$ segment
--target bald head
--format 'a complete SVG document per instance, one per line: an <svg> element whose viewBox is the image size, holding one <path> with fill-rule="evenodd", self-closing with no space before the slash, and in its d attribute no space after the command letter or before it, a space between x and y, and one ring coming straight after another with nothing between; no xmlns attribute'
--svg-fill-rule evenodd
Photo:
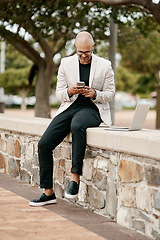
<svg viewBox="0 0 160 240"><path fill-rule="evenodd" d="M84 47L92 47L94 45L94 41L92 36L89 32L85 31L80 32L77 36L75 41L75 45L76 47L80 45Z"/></svg>

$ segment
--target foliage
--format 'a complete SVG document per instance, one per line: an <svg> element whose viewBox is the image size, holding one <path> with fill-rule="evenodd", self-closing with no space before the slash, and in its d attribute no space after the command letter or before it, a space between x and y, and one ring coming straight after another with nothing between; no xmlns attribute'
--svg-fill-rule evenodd
<svg viewBox="0 0 160 240"><path fill-rule="evenodd" d="M157 31L153 31L149 33L147 37L146 37L140 33L137 29L132 27L124 26L122 31L119 34L118 51L121 53L122 57L122 61L124 66L129 68L135 71L143 73L149 73L153 74L159 71L160 61L160 57L159 59L160 53L160 35Z"/></svg>
<svg viewBox="0 0 160 240"><path fill-rule="evenodd" d="M142 73L138 73L133 71L128 68L125 67L120 64L117 69L116 76L116 90L118 91L122 91L135 94L136 95L143 95L144 98L145 94L147 97L151 92L155 91L155 86L157 82L157 78L156 78L155 74L151 74L147 73L146 74Z"/></svg>
<svg viewBox="0 0 160 240"><path fill-rule="evenodd" d="M9 68L14 68L16 69L30 67L31 65L31 61L28 60L25 56L21 54L17 51L15 49L12 45L8 44L6 44L5 53L5 69L7 70Z"/></svg>
<svg viewBox="0 0 160 240"><path fill-rule="evenodd" d="M7 69L3 74L0 74L0 85L5 89L5 93L9 93L18 94L19 91L23 89L29 89L28 80L29 69L28 67L26 68L18 68L20 69L11 68Z"/></svg>

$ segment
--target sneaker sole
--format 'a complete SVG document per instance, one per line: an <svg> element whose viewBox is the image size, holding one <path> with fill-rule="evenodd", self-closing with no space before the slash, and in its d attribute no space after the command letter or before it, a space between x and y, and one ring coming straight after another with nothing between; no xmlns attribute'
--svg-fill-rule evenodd
<svg viewBox="0 0 160 240"><path fill-rule="evenodd" d="M65 191L65 197L69 199L73 199L77 197L78 195L79 194L73 195L67 194Z"/></svg>
<svg viewBox="0 0 160 240"><path fill-rule="evenodd" d="M42 206L50 204L55 204L56 203L56 199L55 199L53 200L52 200L44 202L34 203L36 202L29 202L29 205L32 206Z"/></svg>

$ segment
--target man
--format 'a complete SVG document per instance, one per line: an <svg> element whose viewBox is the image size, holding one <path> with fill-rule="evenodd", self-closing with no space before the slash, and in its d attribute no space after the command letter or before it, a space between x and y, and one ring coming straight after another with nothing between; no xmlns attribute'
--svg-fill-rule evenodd
<svg viewBox="0 0 160 240"><path fill-rule="evenodd" d="M115 94L114 75L110 62L93 54L94 45L94 41L90 33L83 31L76 36L75 45L77 53L76 55L68 57L62 59L58 73L56 93L58 100L63 102L57 112L55 117L50 124L39 142L38 147L40 170L40 187L44 189L44 193L38 198L28 203L32 206L40 206L53 203L56 203L56 197L53 191L53 159L52 152L55 147L60 144L70 131L72 135L72 158L71 179L65 194L65 198L76 198L78 194L80 175L82 175L83 159L85 154L86 144L86 129L89 127L98 127L102 121L109 126L111 125L110 111L108 102L113 100ZM85 82L85 87L80 89L78 86L79 80Z"/></svg>

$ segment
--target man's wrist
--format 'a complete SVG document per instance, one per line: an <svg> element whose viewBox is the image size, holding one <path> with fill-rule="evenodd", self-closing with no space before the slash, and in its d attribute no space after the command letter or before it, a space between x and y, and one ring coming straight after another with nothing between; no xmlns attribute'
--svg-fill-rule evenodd
<svg viewBox="0 0 160 240"><path fill-rule="evenodd" d="M94 89L95 93L95 94L93 98L91 99L94 100L95 100L97 96L97 91L95 90Z"/></svg>
<svg viewBox="0 0 160 240"><path fill-rule="evenodd" d="M69 90L69 88L67 91L69 98L70 98L74 95L69 93Z"/></svg>

